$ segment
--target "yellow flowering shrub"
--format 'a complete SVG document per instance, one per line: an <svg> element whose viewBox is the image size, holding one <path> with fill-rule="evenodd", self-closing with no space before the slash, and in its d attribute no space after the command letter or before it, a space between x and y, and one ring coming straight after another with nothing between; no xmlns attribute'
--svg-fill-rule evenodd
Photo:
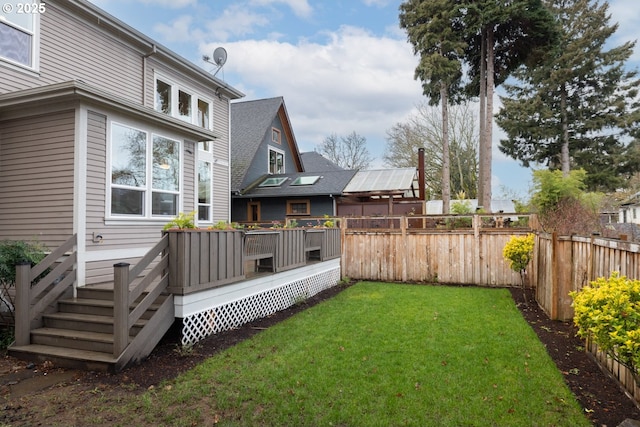
<svg viewBox="0 0 640 427"><path fill-rule="evenodd" d="M521 274L525 271L533 256L534 242L535 242L534 235L530 233L525 236L512 236L503 249L503 256L509 263L511 269Z"/></svg>
<svg viewBox="0 0 640 427"><path fill-rule="evenodd" d="M569 294L573 298L574 316L574 322L578 329L578 335L583 338L591 337L598 346L617 361L630 368L636 376L640 365L640 281L629 279L614 271L608 279L602 277L592 282L579 291L574 291Z"/></svg>

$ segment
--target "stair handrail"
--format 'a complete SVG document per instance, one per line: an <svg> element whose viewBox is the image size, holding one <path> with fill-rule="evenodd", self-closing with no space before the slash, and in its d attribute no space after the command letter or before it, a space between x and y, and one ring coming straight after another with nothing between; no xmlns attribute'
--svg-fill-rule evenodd
<svg viewBox="0 0 640 427"><path fill-rule="evenodd" d="M29 262L23 262L16 265L16 279L15 284L16 288L15 303L15 346L29 345L32 326L32 322L42 314L46 308L59 298L66 290L77 281L77 234L74 234L59 247L49 254L39 263L32 267ZM41 275L48 270L50 271L34 285L33 282ZM66 258L54 268L51 267L63 257Z"/></svg>
<svg viewBox="0 0 640 427"><path fill-rule="evenodd" d="M129 336L131 328L154 302L161 293L167 289L169 284L168 263L169 256L168 252L169 242L169 237L165 234L162 238L137 264L130 268L130 263L120 263L114 264L114 336L113 355L117 357L129 346ZM160 261L130 289L130 286L139 276L159 255ZM142 300L130 311L130 307L145 290L149 291ZM159 276L160 279L152 289L147 289Z"/></svg>

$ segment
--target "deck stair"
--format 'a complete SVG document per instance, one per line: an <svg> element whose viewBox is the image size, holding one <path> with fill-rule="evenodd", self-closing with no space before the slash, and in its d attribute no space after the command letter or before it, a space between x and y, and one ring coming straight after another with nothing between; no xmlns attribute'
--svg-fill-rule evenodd
<svg viewBox="0 0 640 427"><path fill-rule="evenodd" d="M58 300L58 312L43 314L43 327L31 330L31 344L20 346L13 346L8 349L12 356L36 362L52 361L56 366L102 371L117 371L123 365L122 356L114 357L114 294L113 290L87 287L78 289L76 298ZM149 308L130 328L129 343L148 325L154 313L162 309L173 308L172 295L161 294ZM149 342L141 347L152 349L173 322L173 314L167 318L151 320L158 325L150 328L164 331L159 337L157 333L150 334L153 345ZM145 350L131 358L138 360L148 356L149 352ZM130 312L136 305L135 303L131 305Z"/></svg>
<svg viewBox="0 0 640 427"><path fill-rule="evenodd" d="M34 267L25 262L16 266L16 313L15 342L8 349L9 355L36 362L50 361L59 366L90 370L118 372L128 364L137 362L147 357L175 321L174 297L168 290L168 236L164 236L135 266L125 263L114 264L114 283L92 287L74 287L77 275L75 271L77 235L74 235ZM65 261L57 262L62 257Z"/></svg>

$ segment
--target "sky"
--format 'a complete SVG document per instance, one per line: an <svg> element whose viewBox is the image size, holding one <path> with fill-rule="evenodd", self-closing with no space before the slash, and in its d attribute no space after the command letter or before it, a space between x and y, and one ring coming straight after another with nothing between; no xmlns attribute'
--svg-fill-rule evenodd
<svg viewBox="0 0 640 427"><path fill-rule="evenodd" d="M303 152L316 150L324 139L331 134L345 136L354 132L366 138L368 151L374 159L371 169L385 167L382 157L387 146L387 130L415 114L416 106L425 102L420 83L413 78L418 60L398 23L400 0L343 0L323 1L301 0L89 0L100 8L206 70L216 72L215 66L203 61L203 55L211 56L218 46L227 50L227 62L215 75L246 95L242 101L283 96L299 149ZM494 126L493 139L492 189L494 198L527 200L531 185L532 170L503 155L497 148L499 139L505 134ZM640 37L640 11L635 0L610 0L611 23L619 23L619 29L609 41L613 46ZM632 68L640 68L640 47L636 47L633 56L627 65ZM496 113L500 105L497 98L494 106Z"/></svg>

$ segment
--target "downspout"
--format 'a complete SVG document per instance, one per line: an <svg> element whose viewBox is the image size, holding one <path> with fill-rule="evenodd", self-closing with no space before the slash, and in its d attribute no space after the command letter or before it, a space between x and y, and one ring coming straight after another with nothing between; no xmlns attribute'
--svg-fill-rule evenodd
<svg viewBox="0 0 640 427"><path fill-rule="evenodd" d="M147 53L142 56L143 63L142 78L142 104L147 107L147 94L146 90L147 78L147 58L157 53L157 46L154 44L152 44L151 51Z"/></svg>

